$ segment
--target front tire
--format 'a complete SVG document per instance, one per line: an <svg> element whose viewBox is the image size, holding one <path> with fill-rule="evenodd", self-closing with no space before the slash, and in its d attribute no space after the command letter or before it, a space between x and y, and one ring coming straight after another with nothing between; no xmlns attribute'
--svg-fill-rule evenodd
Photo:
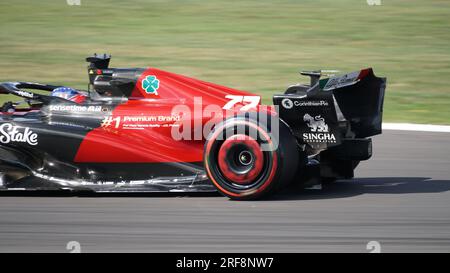
<svg viewBox="0 0 450 273"><path fill-rule="evenodd" d="M218 124L210 134L205 144L204 161L205 168L210 179L220 193L234 200L254 200L266 197L285 187L292 179L298 166L299 154L296 140L287 125L279 120L279 132L277 134L270 122L270 117L261 122L260 117L264 114L259 114L257 119L245 117L233 117Z"/></svg>

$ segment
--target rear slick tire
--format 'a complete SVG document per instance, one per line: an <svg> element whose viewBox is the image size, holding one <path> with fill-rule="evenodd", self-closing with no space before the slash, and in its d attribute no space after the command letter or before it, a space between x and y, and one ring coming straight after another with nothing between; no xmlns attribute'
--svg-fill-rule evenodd
<svg viewBox="0 0 450 273"><path fill-rule="evenodd" d="M287 125L279 119L279 131L272 130L270 122L262 122L259 117L264 114L258 114L258 121L247 117L233 117L218 124L210 134L205 144L204 155L204 165L209 178L220 193L234 200L254 200L263 198L273 194L288 185L295 175L299 160L299 154L297 142Z"/></svg>

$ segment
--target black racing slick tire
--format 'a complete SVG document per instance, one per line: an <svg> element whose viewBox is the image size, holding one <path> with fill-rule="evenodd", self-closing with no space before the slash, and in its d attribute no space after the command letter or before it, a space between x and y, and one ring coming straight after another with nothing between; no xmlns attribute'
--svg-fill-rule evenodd
<svg viewBox="0 0 450 273"><path fill-rule="evenodd" d="M274 117L260 113L257 117L239 116L230 118L216 125L205 143L204 158L205 169L211 181L220 193L234 200L254 200L266 197L285 187L293 178L298 167L299 155L297 142L288 126L281 120L271 121Z"/></svg>

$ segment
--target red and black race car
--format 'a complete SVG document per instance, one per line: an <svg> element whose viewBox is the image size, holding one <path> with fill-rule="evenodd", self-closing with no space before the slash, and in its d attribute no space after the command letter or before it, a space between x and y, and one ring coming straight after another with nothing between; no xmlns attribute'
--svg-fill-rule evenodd
<svg viewBox="0 0 450 273"><path fill-rule="evenodd" d="M261 105L261 96L153 68L109 68L110 55L102 54L87 58L90 87L85 92L67 87L24 82L5 82L0 84L0 94L12 94L25 99L18 102L8 101L2 106L0 116L0 190L64 190L106 192L187 192L218 191L232 199L245 200L265 197L293 182L307 184L316 181L328 182L341 178L352 178L354 169L360 161L369 159L372 153L370 136L381 133L382 111L386 79L375 76L371 68L337 77L321 78L323 71L301 72L310 78L310 84L291 85L283 94L275 95L271 106Z"/></svg>

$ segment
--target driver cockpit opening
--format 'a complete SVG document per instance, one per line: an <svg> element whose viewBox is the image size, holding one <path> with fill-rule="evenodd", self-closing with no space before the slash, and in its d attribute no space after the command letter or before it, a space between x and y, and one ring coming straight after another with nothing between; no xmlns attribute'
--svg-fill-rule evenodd
<svg viewBox="0 0 450 273"><path fill-rule="evenodd" d="M8 101L0 106L0 113L8 115L20 113L24 113L28 111L39 110L43 106L51 104L89 104L99 102L109 102L114 103L126 101L131 97L136 88L136 83L146 68L109 68L109 63L112 55L104 54L95 54L85 59L89 63L88 68L89 83L88 90L83 90L62 86L24 82L10 82L0 83L0 94L7 94L21 97L23 101Z"/></svg>

